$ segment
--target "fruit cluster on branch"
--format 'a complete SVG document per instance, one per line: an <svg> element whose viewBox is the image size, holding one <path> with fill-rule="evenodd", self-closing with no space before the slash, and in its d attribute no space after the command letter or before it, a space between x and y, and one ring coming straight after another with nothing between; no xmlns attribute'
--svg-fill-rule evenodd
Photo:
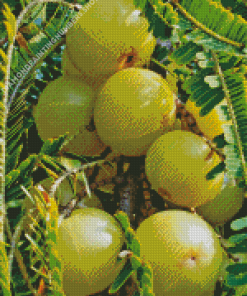
<svg viewBox="0 0 247 296"><path fill-rule="evenodd" d="M202 295L213 289L218 277L223 258L220 242L214 230L207 222L213 225L223 224L235 215L243 204L243 191L222 171L214 179L208 180L205 175L223 160L208 144L203 135L210 140L224 132L221 127L222 121L216 109L207 116L199 118L199 111L189 100L185 106L195 118L198 128L196 133L192 133L178 118L178 107L175 96L165 79L154 71L142 68L149 62L156 43L154 36L148 30L148 22L135 7L131 0L97 0L69 31L66 37L66 48L63 53L62 60L63 75L48 85L40 96L34 112L34 116L39 135L44 141L50 138L56 138L67 133L71 138L62 151L84 156L100 156L106 148L110 147L114 157L145 157L145 173L150 186L164 201L175 205L176 209L149 213L144 221L137 227L136 234L139 240L141 257L154 268L153 289L156 296ZM58 229L58 239L57 250L62 262L63 272L63 288L67 296L86 296L102 291L113 282L124 265L126 261L117 261L117 257L126 241L120 225L104 208L96 195L84 198L85 187L80 182L77 188L79 192L72 192L66 179L54 195L63 207L77 194L83 196L81 208L73 211L70 217L63 219ZM120 200L119 208L128 212L132 223L134 220L133 210L138 207L129 199L128 191L132 181L128 179L129 185L120 190L126 194L125 200ZM41 184L48 190L52 184L48 179ZM235 207L231 206L235 198ZM193 207L194 213L189 212Z"/></svg>

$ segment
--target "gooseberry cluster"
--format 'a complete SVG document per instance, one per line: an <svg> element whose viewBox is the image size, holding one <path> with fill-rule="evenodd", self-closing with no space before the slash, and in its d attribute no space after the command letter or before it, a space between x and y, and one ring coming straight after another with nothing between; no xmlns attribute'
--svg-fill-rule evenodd
<svg viewBox="0 0 247 296"><path fill-rule="evenodd" d="M62 64L63 76L50 83L41 95L34 113L34 117L40 137L44 140L57 137L66 133L74 137L64 149L79 155L92 156L100 155L108 145L116 155L135 156L145 155L145 171L152 188L165 199L180 207L196 208L201 216L182 210L167 210L153 215L141 223L136 233L140 243L142 258L151 265L154 271L154 291L156 296L199 295L211 291L216 282L222 261L222 250L218 239L213 229L205 220L213 224L225 223L239 210L243 201L243 191L239 190L234 182L224 183L224 172L218 174L214 179L209 180L205 177L211 169L221 162L220 156L208 145L205 139L188 131L181 130L181 125L176 119L176 110L175 97L166 80L152 70L141 68L149 61L156 42L151 32L148 31L148 22L135 7L131 0L98 0L76 23L68 32L66 38L66 48L63 53ZM80 295L87 296L101 291L112 283L123 266L123 261L117 261L117 257L125 241L123 230L111 215L103 211L101 204L85 204L83 209L74 211L69 218L63 219L58 229L58 253L62 261L64 276L63 287L67 296ZM63 192L58 192L59 198L66 204L74 195L65 181ZM221 128L211 133L211 129L202 128L212 123L205 118L201 128L211 139L222 132ZM232 195L236 200L234 211L230 206ZM187 103L192 113L196 112L194 106ZM227 209L220 205L224 202L229 203ZM46 180L46 187L52 185ZM215 209L220 206L221 213ZM220 117L216 123L221 124ZM66 197L62 196L66 190Z"/></svg>

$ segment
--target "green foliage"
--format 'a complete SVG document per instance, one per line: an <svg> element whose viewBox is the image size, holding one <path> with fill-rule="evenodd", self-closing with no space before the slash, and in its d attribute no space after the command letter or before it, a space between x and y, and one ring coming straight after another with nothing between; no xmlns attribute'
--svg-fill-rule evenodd
<svg viewBox="0 0 247 296"><path fill-rule="evenodd" d="M246 21L240 16L236 14L233 14L228 10L223 7L220 2L217 2L209 0L182 0L181 5L188 13L210 30L214 31L221 36L225 37L240 43L246 43L247 34L247 30ZM224 23L224 26L220 25Z"/></svg>
<svg viewBox="0 0 247 296"><path fill-rule="evenodd" d="M2 10L2 12L6 19L6 21L4 21L5 26L8 33L8 37L10 42L13 42L15 34L16 34L16 22L14 14L12 13L10 8L9 7L5 2L4 5L5 10Z"/></svg>
<svg viewBox="0 0 247 296"><path fill-rule="evenodd" d="M135 233L133 229L130 226L129 218L128 218L127 214L121 211L116 214L115 215L115 216L121 224L122 227L125 233L125 234L127 241L127 249L132 251L134 255L138 256L139 258L140 254L140 248L139 243L135 238Z"/></svg>
<svg viewBox="0 0 247 296"><path fill-rule="evenodd" d="M43 145L40 152L42 154L46 154L51 156L55 156L61 148L62 144L64 143L67 136L62 136L55 140L51 139L46 140Z"/></svg>
<svg viewBox="0 0 247 296"><path fill-rule="evenodd" d="M198 46L192 42L191 41L186 43L185 44L172 53L171 58L172 59L178 64L186 64L190 62L195 59L196 54L201 48L202 47Z"/></svg>
<svg viewBox="0 0 247 296"><path fill-rule="evenodd" d="M242 219L238 219L232 222L231 224L231 228L236 231L236 230L240 230L246 227L247 227L247 218L240 218Z"/></svg>
<svg viewBox="0 0 247 296"><path fill-rule="evenodd" d="M209 179L214 179L216 175L224 171L225 167L225 166L224 162L219 163L217 166L216 166L209 172L208 173L206 176L206 179L211 180Z"/></svg>
<svg viewBox="0 0 247 296"><path fill-rule="evenodd" d="M127 262L124 267L119 274L112 285L111 286L109 290L109 293L112 294L119 290L131 275L132 273L133 275L134 270L129 262Z"/></svg>
<svg viewBox="0 0 247 296"><path fill-rule="evenodd" d="M131 255L130 262L127 262L123 269L113 283L110 288L109 293L115 293L126 281L135 271L136 273L138 282L140 282L139 289L144 292L148 286L149 291L147 296L153 296L152 289L152 268L148 265L143 262L140 258L140 246L139 242L135 237L135 232L130 226L129 218L126 213L120 211L114 215L120 223L125 233L125 236L127 240L127 250L133 251L133 255Z"/></svg>
<svg viewBox="0 0 247 296"><path fill-rule="evenodd" d="M64 296L64 293L62 289L62 270L61 263L56 250L57 238L58 212L58 208L56 202L54 198L49 198L48 194L46 197L48 200L46 201L47 207L46 231L47 235L46 238L47 250L49 255L48 262L48 267L51 272L52 284L52 293L56 293L54 294L60 296L58 295Z"/></svg>
<svg viewBox="0 0 247 296"><path fill-rule="evenodd" d="M7 175L6 174L6 179L5 184L7 189L14 183L18 181L22 181L22 179L27 178L30 173L33 169L37 161L37 156L35 155L31 155L18 166L17 169L13 170Z"/></svg>
<svg viewBox="0 0 247 296"><path fill-rule="evenodd" d="M169 32L171 31L169 26L176 23L177 21L177 14L173 9L171 5L167 3L165 4L160 2L158 5L153 5L149 1L135 1L139 3L139 5L138 5L143 11L148 20L150 25L149 30L152 30L155 37L158 38L166 39L168 34L170 35Z"/></svg>

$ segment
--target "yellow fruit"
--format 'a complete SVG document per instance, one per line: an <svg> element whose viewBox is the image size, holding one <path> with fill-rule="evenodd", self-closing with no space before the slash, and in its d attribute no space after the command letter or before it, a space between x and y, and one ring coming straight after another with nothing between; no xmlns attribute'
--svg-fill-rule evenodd
<svg viewBox="0 0 247 296"><path fill-rule="evenodd" d="M82 74L80 70L78 69L77 69L76 65L73 64L69 56L67 48L65 48L62 54L62 57L61 66L64 73L64 75L80 77ZM91 81L90 79L89 81Z"/></svg>
<svg viewBox="0 0 247 296"><path fill-rule="evenodd" d="M205 135L205 136L211 140L217 136L223 133L224 133L222 126L224 124L229 124L232 122L229 120L225 120L223 117L221 107L226 102L225 100L215 107L210 113L203 117L199 116L199 114L201 107L196 107L195 103L188 99L186 103L186 110L192 113L193 117L194 116L199 128Z"/></svg>
<svg viewBox="0 0 247 296"><path fill-rule="evenodd" d="M147 153L145 164L146 173L153 189L166 199L177 205L187 207L196 207L206 203L208 201L214 199L221 189L224 179L224 172L217 175L215 179L207 180L206 177L207 173L221 161L219 157L214 151L210 158L206 161L206 157L211 153L211 149L204 139L190 132L186 131L175 130L167 133L158 138L151 146Z"/></svg>
<svg viewBox="0 0 247 296"><path fill-rule="evenodd" d="M132 1L120 0L122 1L108 0L97 0L94 4L89 7L86 12L82 14L68 32L66 36L66 44L69 55L73 64L85 74L95 81L102 78L102 75L111 75L120 69L131 66L140 67L149 61L155 47L156 41L151 32L148 32L149 25L147 19L139 15L141 11L136 9Z"/></svg>
<svg viewBox="0 0 247 296"><path fill-rule="evenodd" d="M197 208L196 211L198 214L202 215L204 219L213 224L224 224L232 218L241 208L243 204L244 198L244 189L238 187L235 180L225 175L225 180L220 193L211 201Z"/></svg>
<svg viewBox="0 0 247 296"><path fill-rule="evenodd" d="M146 263L150 264L153 270L153 291L156 296L201 296L205 291L210 291L218 279L223 258L222 251L218 238L212 227L203 220L200 216L181 210L168 210L154 214L142 222L136 231L136 237L140 243L140 253L141 257Z"/></svg>
<svg viewBox="0 0 247 296"><path fill-rule="evenodd" d="M61 62L63 73L64 71L64 75L72 76L72 78L74 77L77 79L85 82L96 91L98 90L99 86L100 86L107 81L106 80L112 75L99 74L97 75L97 79L95 80L92 79L92 77L88 76L79 69L77 67L71 60L69 56L68 51L66 48L63 52L62 57L62 64Z"/></svg>
<svg viewBox="0 0 247 296"><path fill-rule="evenodd" d="M38 103L34 111L34 117L38 132L42 140L46 140L49 138L56 138L68 132L70 136L74 135L78 132L78 127L86 127L89 123L90 117L92 116L94 99L94 93L90 86L89 86L84 82L74 79L72 79L67 76L62 76L50 83L44 90L39 98Z"/></svg>
<svg viewBox="0 0 247 296"><path fill-rule="evenodd" d="M124 234L120 225L111 215L99 209L91 208L75 210L69 218L63 220L58 228L57 247L59 257L61 260L63 271L63 288L66 296L87 296L101 291L108 287L115 279L123 267L125 260L117 262L117 257L120 252L125 239Z"/></svg>
<svg viewBox="0 0 247 296"><path fill-rule="evenodd" d="M111 77L102 88L96 100L94 112L94 118L97 131L99 136L103 142L111 147L113 151L128 156L138 156L144 154L148 148L156 138L171 129L175 119L175 114L176 108L173 94L165 80L158 74L152 71L145 69L129 68L118 72Z"/></svg>
<svg viewBox="0 0 247 296"><path fill-rule="evenodd" d="M178 91L177 83L178 79L178 77L176 73L174 73L174 70L179 68L177 64L175 62L171 62L167 67L166 75L166 79L168 82L170 87L174 93L177 93Z"/></svg>
<svg viewBox="0 0 247 296"><path fill-rule="evenodd" d="M214 285L208 290L201 294L200 291L197 296L214 296L214 292L216 287L216 283L214 283Z"/></svg>
<svg viewBox="0 0 247 296"><path fill-rule="evenodd" d="M98 156L106 149L106 145L102 142L98 135L96 131L91 132L84 128L79 131L81 132L67 144L63 147L63 151L85 156Z"/></svg>

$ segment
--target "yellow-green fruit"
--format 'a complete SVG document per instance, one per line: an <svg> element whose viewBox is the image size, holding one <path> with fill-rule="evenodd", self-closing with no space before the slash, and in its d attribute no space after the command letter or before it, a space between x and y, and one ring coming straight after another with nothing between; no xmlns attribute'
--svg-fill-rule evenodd
<svg viewBox="0 0 247 296"><path fill-rule="evenodd" d="M227 100L225 100L215 107L210 113L205 116L201 117L199 114L201 107L197 107L195 103L188 99L185 106L187 111L191 112L193 116L194 116L199 128L205 135L207 137L211 140L217 136L223 133L224 131L222 127L223 124L231 124L231 120L225 120L223 116L223 111L221 110L221 106L225 104Z"/></svg>
<svg viewBox="0 0 247 296"><path fill-rule="evenodd" d="M75 135L78 131L78 127L86 127L89 123L90 117L92 116L94 99L94 93L91 87L84 82L79 80L70 78L67 76L62 76L50 83L44 90L39 98L38 103L34 111L34 117L38 132L42 140L46 140L49 138L56 138L68 132L70 136Z"/></svg>
<svg viewBox="0 0 247 296"><path fill-rule="evenodd" d="M82 75L81 71L78 69L77 69L76 65L73 64L69 56L67 48L65 48L62 54L62 57L61 66L64 73L64 75L74 76L79 77Z"/></svg>
<svg viewBox="0 0 247 296"><path fill-rule="evenodd" d="M178 117L175 121L173 126L173 130L181 130L182 126L181 128L181 121Z"/></svg>
<svg viewBox="0 0 247 296"><path fill-rule="evenodd" d="M96 131L91 132L84 128L83 128L78 135L74 138L67 144L63 147L63 151L73 153L78 155L91 156L98 156L106 149L106 145L102 142Z"/></svg>
<svg viewBox="0 0 247 296"><path fill-rule="evenodd" d="M202 215L204 219L213 224L224 224L232 218L241 208L243 204L244 198L244 189L237 186L236 181L232 178L225 175L225 179L220 193L211 201L197 208L196 211L198 214Z"/></svg>
<svg viewBox="0 0 247 296"><path fill-rule="evenodd" d="M153 189L166 199L177 205L187 207L196 207L206 203L208 201L214 199L221 189L224 179L224 172L220 173L214 179L208 180L206 178L207 173L214 167L220 163L220 159L216 152L211 153L211 149L204 139L190 132L186 131L175 130L167 133L158 138L151 146L147 153L145 164L146 173Z"/></svg>
<svg viewBox="0 0 247 296"><path fill-rule="evenodd" d="M120 252L125 239L124 234L120 225L111 215L99 209L91 208L75 210L69 218L63 220L58 228L57 245L58 254L61 259L63 274L63 287L64 291L67 296L87 296L101 291L108 287L115 279L123 267L125 260L117 262L117 257Z"/></svg>
<svg viewBox="0 0 247 296"><path fill-rule="evenodd" d="M154 214L142 222L136 231L136 237L140 243L140 257L153 268L153 291L156 296L190 296L194 295L199 296L205 292L210 291L218 279L223 258L222 251L218 238L212 227L199 216L182 210L168 210Z"/></svg>
<svg viewBox="0 0 247 296"><path fill-rule="evenodd" d="M98 134L103 142L111 147L113 151L128 156L138 156L144 154L148 148L156 138L171 129L175 119L175 114L176 108L173 94L165 80L158 74L152 71L145 69L129 68L118 72L111 77L102 88L97 98L94 111L94 118L96 127Z"/></svg>
<svg viewBox="0 0 247 296"><path fill-rule="evenodd" d="M215 282L214 285L208 290L201 294L200 292L198 295L199 296L214 296L215 293L213 292L215 292L216 284Z"/></svg>
<svg viewBox="0 0 247 296"><path fill-rule="evenodd" d="M155 47L156 41L151 32L148 32L149 25L147 19L141 16L141 11L136 9L132 1L120 0L122 1L108 0L96 0L93 5L88 4L86 13L82 13L78 18L75 24L71 27L66 35L66 44L69 55L73 64L85 74L95 81L102 77L102 74L107 76L112 74L124 67L133 66L138 67L143 65L149 61Z"/></svg>
<svg viewBox="0 0 247 296"><path fill-rule="evenodd" d="M97 75L97 79L95 80L92 79L92 77L88 76L82 71L73 63L72 62L69 56L68 51L66 48L63 52L62 57L62 64L61 62L62 69L65 75L71 76L77 78L77 79L85 82L93 88L93 90L97 91L100 85L101 86L104 82L105 84L106 80L112 75L99 74Z"/></svg>

